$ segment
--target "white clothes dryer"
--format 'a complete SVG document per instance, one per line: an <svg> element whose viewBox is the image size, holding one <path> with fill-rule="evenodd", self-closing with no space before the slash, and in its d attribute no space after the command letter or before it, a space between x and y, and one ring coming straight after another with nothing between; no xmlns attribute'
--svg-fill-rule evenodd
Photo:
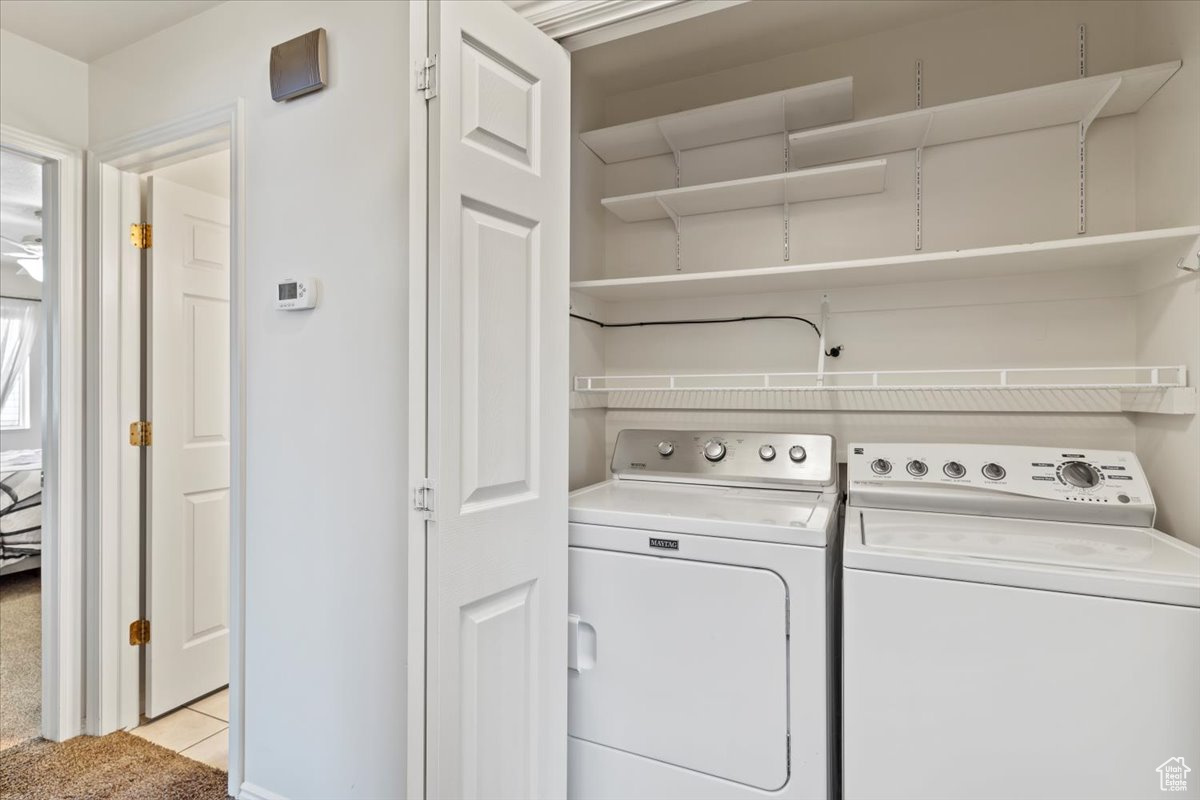
<svg viewBox="0 0 1200 800"><path fill-rule="evenodd" d="M850 446L844 547L843 720L844 796L848 799L1079 798L1199 797L1200 778L1200 550L1152 528L1156 508L1143 471L1133 453L989 445L869 444Z"/></svg>
<svg viewBox="0 0 1200 800"><path fill-rule="evenodd" d="M834 622L839 496L833 438L826 436L726 432L625 430L616 438L611 480L573 492L570 499L569 598L569 798L675 799L828 798L834 791Z"/></svg>

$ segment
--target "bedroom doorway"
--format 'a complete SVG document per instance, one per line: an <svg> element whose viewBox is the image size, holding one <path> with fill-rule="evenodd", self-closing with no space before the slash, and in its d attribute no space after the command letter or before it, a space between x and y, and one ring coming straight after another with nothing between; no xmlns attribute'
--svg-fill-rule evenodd
<svg viewBox="0 0 1200 800"><path fill-rule="evenodd" d="M42 312L43 283L47 264L43 257L43 162L9 150L0 150L0 751L42 734L42 576L43 516L42 512L44 391L46 370L45 318Z"/></svg>

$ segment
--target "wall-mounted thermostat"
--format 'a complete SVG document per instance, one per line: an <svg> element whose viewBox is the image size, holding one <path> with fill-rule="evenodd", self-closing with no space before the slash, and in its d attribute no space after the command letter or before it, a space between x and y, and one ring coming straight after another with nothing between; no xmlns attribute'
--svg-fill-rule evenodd
<svg viewBox="0 0 1200 800"><path fill-rule="evenodd" d="M276 308L280 310L298 310L314 308L317 304L317 278L309 277L298 279L286 278L277 285Z"/></svg>

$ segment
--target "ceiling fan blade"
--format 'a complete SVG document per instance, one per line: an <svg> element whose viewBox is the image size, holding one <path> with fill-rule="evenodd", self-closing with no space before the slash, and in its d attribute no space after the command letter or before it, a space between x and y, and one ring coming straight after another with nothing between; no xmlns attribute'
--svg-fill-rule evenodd
<svg viewBox="0 0 1200 800"><path fill-rule="evenodd" d="M0 239L8 246L3 248L6 253L13 256L29 256L40 257L41 253L41 246L31 246L4 235L0 235Z"/></svg>

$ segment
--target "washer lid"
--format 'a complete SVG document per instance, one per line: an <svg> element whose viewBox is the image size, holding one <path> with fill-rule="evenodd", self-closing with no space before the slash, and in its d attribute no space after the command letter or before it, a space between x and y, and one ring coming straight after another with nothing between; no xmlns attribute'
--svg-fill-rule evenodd
<svg viewBox="0 0 1200 800"><path fill-rule="evenodd" d="M753 489L719 486L697 486L682 484L611 480L570 493L568 518L570 522L781 543L823 547L828 544L836 518L838 495L818 492Z"/></svg>
<svg viewBox="0 0 1200 800"><path fill-rule="evenodd" d="M1153 529L877 509L848 508L844 556L845 568L933 577L974 582L1200 607L1200 549Z"/></svg>

